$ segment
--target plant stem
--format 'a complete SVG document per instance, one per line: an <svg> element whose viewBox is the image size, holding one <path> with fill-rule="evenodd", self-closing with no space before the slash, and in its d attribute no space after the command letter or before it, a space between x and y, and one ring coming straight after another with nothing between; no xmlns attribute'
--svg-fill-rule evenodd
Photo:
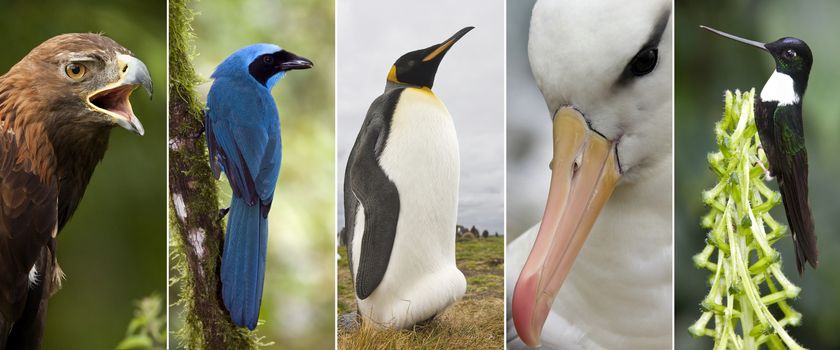
<svg viewBox="0 0 840 350"><path fill-rule="evenodd" d="M713 272L710 281L711 288L701 304L703 312L700 317L688 330L692 335L713 337L716 349L758 349L764 344L773 348L781 344L790 349L804 349L784 330L787 325L795 326L801 322L801 315L789 306L788 300L798 297L800 290L781 273L781 257L772 245L787 230L770 216L769 211L781 202L780 195L767 187L762 180L766 161L755 126L753 104L754 90L744 93L727 91L725 95L724 117L715 128L719 151L708 156L710 168L718 177L718 183L701 197L711 210L702 220L702 226L710 230L703 250L692 258L696 266ZM785 317L779 320L771 311L770 307L777 307ZM761 284L766 284L769 292L762 296ZM706 328L713 315L715 323L713 329ZM740 335L735 333L740 325Z"/></svg>

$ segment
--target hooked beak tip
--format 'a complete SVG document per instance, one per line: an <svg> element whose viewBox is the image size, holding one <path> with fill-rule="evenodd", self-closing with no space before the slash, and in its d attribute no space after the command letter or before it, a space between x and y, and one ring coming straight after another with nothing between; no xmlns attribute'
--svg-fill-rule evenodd
<svg viewBox="0 0 840 350"><path fill-rule="evenodd" d="M136 116L131 116L133 117L121 119L117 119L117 124L129 131L130 131L142 137L145 133L145 130L142 124Z"/></svg>
<svg viewBox="0 0 840 350"><path fill-rule="evenodd" d="M512 316L518 337L528 346L533 347L539 347L542 329L548 314L549 307L539 307L544 304L538 294L539 275L526 276L520 275L515 287L511 307Z"/></svg>
<svg viewBox="0 0 840 350"><path fill-rule="evenodd" d="M121 67L121 83L127 85L131 85L142 86L147 93L150 99L153 97L153 83L147 66L140 60L132 56L123 54L119 54L117 58Z"/></svg>

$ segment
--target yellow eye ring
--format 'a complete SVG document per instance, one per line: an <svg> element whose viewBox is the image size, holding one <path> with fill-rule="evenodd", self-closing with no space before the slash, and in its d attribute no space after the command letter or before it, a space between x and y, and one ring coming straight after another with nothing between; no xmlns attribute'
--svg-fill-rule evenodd
<svg viewBox="0 0 840 350"><path fill-rule="evenodd" d="M83 64L73 63L69 63L65 68L65 72L69 78L73 79L74 81L78 81L82 79L85 75L87 70Z"/></svg>

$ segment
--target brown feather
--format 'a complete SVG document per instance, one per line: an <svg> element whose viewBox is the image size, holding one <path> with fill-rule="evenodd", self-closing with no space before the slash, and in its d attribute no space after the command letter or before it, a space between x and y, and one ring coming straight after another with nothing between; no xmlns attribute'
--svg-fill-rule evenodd
<svg viewBox="0 0 840 350"><path fill-rule="evenodd" d="M77 83L62 75L64 62L72 55L98 58L105 67L108 62L115 62L117 53L127 54L131 53L111 39L97 34L66 34L49 39L34 49L0 78L0 349L4 345L20 348L35 348L39 347L48 298L59 283L60 275L55 258L56 236L75 211L96 166L104 155L112 123L86 107L86 99L94 84L103 85L116 74L104 77L92 76L89 82ZM38 282L30 286L29 273L34 265L38 268Z"/></svg>

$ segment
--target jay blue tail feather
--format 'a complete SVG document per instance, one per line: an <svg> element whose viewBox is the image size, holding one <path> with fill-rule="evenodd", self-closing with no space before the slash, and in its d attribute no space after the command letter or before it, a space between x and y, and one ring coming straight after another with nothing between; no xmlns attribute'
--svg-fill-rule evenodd
<svg viewBox="0 0 840 350"><path fill-rule="evenodd" d="M254 330L258 318L262 295L265 268L267 237L267 218L261 215L259 205L250 205L240 198L233 198L231 204L228 220L221 270L221 276L224 303L229 312L234 323Z"/></svg>

